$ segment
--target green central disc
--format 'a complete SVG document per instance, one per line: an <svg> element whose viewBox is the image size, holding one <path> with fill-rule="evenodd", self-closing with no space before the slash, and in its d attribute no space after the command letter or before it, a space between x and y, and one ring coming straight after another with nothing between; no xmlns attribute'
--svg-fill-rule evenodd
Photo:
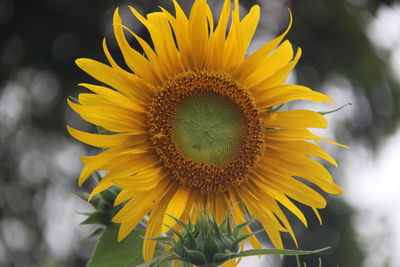
<svg viewBox="0 0 400 267"><path fill-rule="evenodd" d="M221 165L230 160L240 148L240 143L245 124L242 111L234 102L227 98L211 92L203 92L201 93L189 96L184 99L177 105L175 113L172 117L172 136L183 156L191 160L216 166Z"/></svg>

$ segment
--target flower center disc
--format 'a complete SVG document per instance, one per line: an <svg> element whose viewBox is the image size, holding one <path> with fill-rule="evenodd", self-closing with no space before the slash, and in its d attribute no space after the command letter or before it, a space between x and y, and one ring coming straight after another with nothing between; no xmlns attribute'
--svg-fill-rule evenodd
<svg viewBox="0 0 400 267"><path fill-rule="evenodd" d="M147 113L150 134L154 150L159 156L163 166L169 176L181 184L199 190L204 193L219 192L224 192L239 185L247 179L247 173L255 164L262 150L263 145L261 116L250 95L237 84L231 77L221 73L205 71L189 71L176 76L161 86L155 95Z"/></svg>
<svg viewBox="0 0 400 267"><path fill-rule="evenodd" d="M176 107L176 111L172 118L172 136L183 156L197 162L216 166L220 166L234 157L239 147L245 124L243 114L237 105L229 99L217 94L213 92L204 92L191 95L182 100Z"/></svg>

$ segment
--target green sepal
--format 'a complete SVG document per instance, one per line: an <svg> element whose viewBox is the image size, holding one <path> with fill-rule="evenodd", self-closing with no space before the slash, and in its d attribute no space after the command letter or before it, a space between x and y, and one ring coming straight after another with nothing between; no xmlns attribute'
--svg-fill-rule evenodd
<svg viewBox="0 0 400 267"><path fill-rule="evenodd" d="M204 255L206 258L208 263L209 262L213 262L213 258L215 254L216 251L219 251L219 247L216 241L210 237L209 237L204 244L203 253L204 251Z"/></svg>
<svg viewBox="0 0 400 267"><path fill-rule="evenodd" d="M225 262L231 258L232 256L232 254L228 253L230 254L224 253L217 253L214 255L213 262L216 264L221 264Z"/></svg>
<svg viewBox="0 0 400 267"><path fill-rule="evenodd" d="M81 225L92 224L96 224L107 225L110 223L111 219L111 217L109 213L107 212L97 211L92 213L84 220L84 221L80 223Z"/></svg>
<svg viewBox="0 0 400 267"><path fill-rule="evenodd" d="M98 183L103 179L102 175L101 175L99 170L96 170L92 175L96 180Z"/></svg>
<svg viewBox="0 0 400 267"><path fill-rule="evenodd" d="M112 135L117 133L115 132L113 132L104 128L100 126L97 126L97 130L99 134L108 135Z"/></svg>
<svg viewBox="0 0 400 267"><path fill-rule="evenodd" d="M79 101L79 99L71 96L69 96L69 99L75 104L80 104Z"/></svg>
<svg viewBox="0 0 400 267"><path fill-rule="evenodd" d="M269 113L276 112L280 110L284 105L285 104L281 104L275 107L268 108L267 111Z"/></svg>
<svg viewBox="0 0 400 267"><path fill-rule="evenodd" d="M261 232L264 232L263 228L262 230L256 231L257 232L252 232L248 234L244 234L239 236L233 243L234 246L238 245L240 242L244 240L253 235L255 235Z"/></svg>
<svg viewBox="0 0 400 267"><path fill-rule="evenodd" d="M251 221L247 221L249 222L245 222L238 225L233 229L233 235L236 239L242 231L253 222Z"/></svg>
<svg viewBox="0 0 400 267"><path fill-rule="evenodd" d="M325 115L336 112L340 110L346 106L350 106L353 105L349 102L350 103L347 103L336 109L329 111L323 111L325 112L321 111L317 113L320 113L318 114Z"/></svg>
<svg viewBox="0 0 400 267"><path fill-rule="evenodd" d="M302 255L306 255L318 253L329 249L332 247L327 247L316 250L301 250L281 249L254 249L243 251L239 252L241 253L236 253L236 257L245 257L259 255L283 255L287 256Z"/></svg>
<svg viewBox="0 0 400 267"><path fill-rule="evenodd" d="M151 238L147 238L147 239L156 241L161 243L168 244L172 246L176 246L176 241L173 237L167 236L162 236L164 237Z"/></svg>
<svg viewBox="0 0 400 267"><path fill-rule="evenodd" d="M230 212L229 212L225 219L223 221L220 226L221 230L226 231L224 232L229 234L229 236L232 232L232 230L230 224L230 216L231 218Z"/></svg>
<svg viewBox="0 0 400 267"><path fill-rule="evenodd" d="M206 264L207 261L206 260L202 253L199 253L201 252L195 250L191 250L184 248L188 256L190 263L195 264L193 265L201 266L205 264Z"/></svg>
<svg viewBox="0 0 400 267"><path fill-rule="evenodd" d="M97 195L93 197L89 202L95 209L99 209L100 204L101 200L99 195Z"/></svg>
<svg viewBox="0 0 400 267"><path fill-rule="evenodd" d="M100 197L104 201L107 203L113 204L118 194L116 191L109 189L107 190L105 190L99 193Z"/></svg>
<svg viewBox="0 0 400 267"><path fill-rule="evenodd" d="M172 260L180 259L181 260L176 254L172 253L166 253L154 258L150 261L146 262L136 266L137 267L155 267Z"/></svg>
<svg viewBox="0 0 400 267"><path fill-rule="evenodd" d="M219 238L221 238L221 233L220 228L219 228L217 223L214 218L215 217L211 217L210 215L209 219L211 226L213 229L214 234Z"/></svg>
<svg viewBox="0 0 400 267"><path fill-rule="evenodd" d="M189 232L189 229L187 224L181 220L171 215L167 214L165 214L175 220L178 225L182 227L183 230Z"/></svg>
<svg viewBox="0 0 400 267"><path fill-rule="evenodd" d="M164 223L161 223L164 225L177 235L182 241L184 238L181 233L176 230L168 225Z"/></svg>
<svg viewBox="0 0 400 267"><path fill-rule="evenodd" d="M183 235L184 236L189 238L190 239L186 241L186 245L190 248L195 248L196 246L196 241L193 235L192 235L190 227L186 223L179 219L175 217L168 214L165 214L168 216L174 219L177 223L177 224L181 226ZM183 240L183 236L181 239ZM170 229L172 229L171 226ZM176 233L175 230L174 233Z"/></svg>

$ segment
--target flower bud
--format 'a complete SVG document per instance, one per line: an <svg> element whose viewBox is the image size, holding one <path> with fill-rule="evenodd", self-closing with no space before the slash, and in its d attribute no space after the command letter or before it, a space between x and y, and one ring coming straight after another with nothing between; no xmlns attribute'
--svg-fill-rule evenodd
<svg viewBox="0 0 400 267"><path fill-rule="evenodd" d="M181 233L171 228L171 229L179 238L178 242L171 242L170 238L166 237L155 238L158 242L171 244L174 252L182 261L193 264L197 266L217 266L237 256L239 252L239 243L243 240L250 236L248 235L241 235L241 233L245 227L249 225L252 222L247 222L243 224L237 225L232 231L230 223L230 216L229 214L219 226L213 217L204 212L199 215L195 224L190 221L186 223L178 219L171 216L182 228Z"/></svg>

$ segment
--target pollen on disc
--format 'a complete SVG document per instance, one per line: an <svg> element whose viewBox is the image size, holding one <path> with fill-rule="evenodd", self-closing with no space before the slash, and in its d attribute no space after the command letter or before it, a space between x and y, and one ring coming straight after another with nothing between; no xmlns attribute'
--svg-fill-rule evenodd
<svg viewBox="0 0 400 267"><path fill-rule="evenodd" d="M195 94L185 97L177 106L171 122L173 138L184 156L198 162L219 166L232 159L240 148L241 140L245 124L242 111L234 102L227 98L212 92L196 92Z"/></svg>

